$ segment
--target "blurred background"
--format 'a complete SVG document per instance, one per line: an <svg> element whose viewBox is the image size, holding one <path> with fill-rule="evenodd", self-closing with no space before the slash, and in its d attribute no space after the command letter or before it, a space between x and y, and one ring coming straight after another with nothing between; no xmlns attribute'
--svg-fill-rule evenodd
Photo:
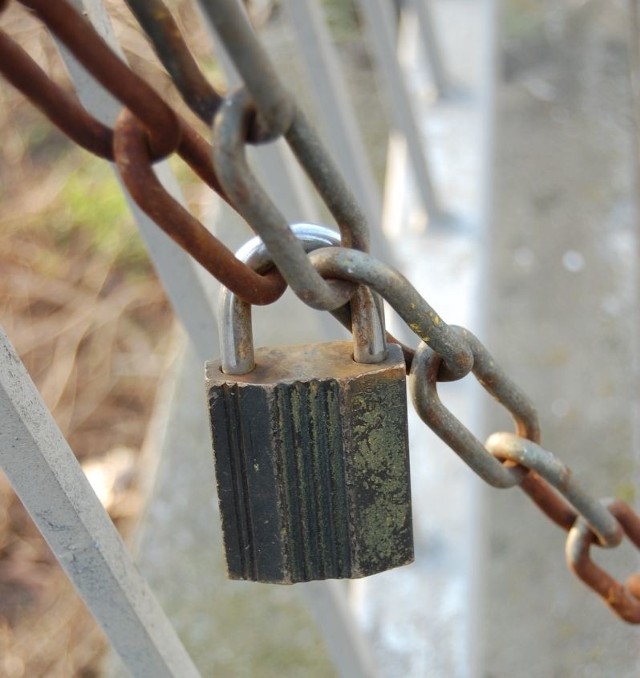
<svg viewBox="0 0 640 678"><path fill-rule="evenodd" d="M637 222L638 174L638 9L635 0L500 0L492 223L487 242L486 330L481 339L540 408L545 444L568 462L593 493L636 501L639 478ZM182 351L184 339L140 239L116 180L106 163L75 147L18 93L0 81L0 321L119 530L129 539L144 507L151 462L142 452L158 391ZM481 642L486 676L637 676L639 645L637 631L615 620L604 606L565 570L562 536L516 493L487 492ZM106 642L5 480L0 475L0 676L103 676ZM374 62L361 35L362 21L351 1L326 0L325 5L363 126L369 126L370 158L379 182L383 181L389 120L388 104L375 84ZM129 63L197 127L201 125L184 106L123 3L109 0L106 4ZM57 82L69 82L52 41L42 26L14 1L0 17L0 26L29 52ZM190 0L168 2L204 70L217 84L223 81L198 13ZM307 637L309 657L283 669L275 652L266 675L329 675L320 639ZM272 49L288 52L278 1L253 4L253 17ZM216 210L215 200L181 163L171 161L192 212L205 220ZM611 565L620 576L638 566L638 558L630 549ZM511 426L500 412L488 406L487 431ZM228 664L225 675L260 675ZM380 114L373 120L367 109L373 100Z"/></svg>

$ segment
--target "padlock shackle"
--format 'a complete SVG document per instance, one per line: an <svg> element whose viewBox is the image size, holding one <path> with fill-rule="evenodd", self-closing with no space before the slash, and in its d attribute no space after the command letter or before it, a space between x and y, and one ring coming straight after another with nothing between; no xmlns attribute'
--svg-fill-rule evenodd
<svg viewBox="0 0 640 678"><path fill-rule="evenodd" d="M218 310L221 358L221 370L227 374L247 374L255 368L251 305L241 300L227 288L221 287ZM384 360L387 354L383 305L379 296L366 287L359 286L351 299L354 342L354 360L363 363L377 363ZM325 227L305 223L291 226L291 230L301 242L307 253L325 247L340 246L340 235ZM273 265L272 257L260 237L255 236L236 252L236 257L258 272L264 272Z"/></svg>

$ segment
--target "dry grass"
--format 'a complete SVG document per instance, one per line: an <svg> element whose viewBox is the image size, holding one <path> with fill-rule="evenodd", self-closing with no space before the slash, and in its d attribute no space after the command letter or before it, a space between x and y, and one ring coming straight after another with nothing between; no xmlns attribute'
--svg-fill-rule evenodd
<svg viewBox="0 0 640 678"><path fill-rule="evenodd" d="M128 457L118 471L119 490L108 505L113 519L122 527L135 515L136 455L141 446L163 368L172 315L161 287L147 264L138 260L134 276L117 257L92 248L81 223L65 229L64 242L57 241L49 226L54 215L46 209L21 228L7 228L6 219L0 219L0 315L5 331L13 342L67 440L83 464L96 460ZM103 643L27 515L3 479L0 514L0 676L94 675L89 668ZM31 185L21 190L26 205L37 188ZM119 232L131 227L126 222L112 225Z"/></svg>
<svg viewBox="0 0 640 678"><path fill-rule="evenodd" d="M105 497L113 519L125 529L137 510L136 493L137 453L142 443L161 374L167 334L171 324L171 313L158 282L150 272L133 280L111 259L97 252L87 252L80 227L65 244L53 249L46 229L36 226L4 235L0 241L0 312L4 326L64 434L83 464L99 461L111 462L118 457L124 460L115 473L103 478L113 492ZM0 512L0 670L1 676L95 675L95 659L102 649L103 641L30 519L3 479Z"/></svg>

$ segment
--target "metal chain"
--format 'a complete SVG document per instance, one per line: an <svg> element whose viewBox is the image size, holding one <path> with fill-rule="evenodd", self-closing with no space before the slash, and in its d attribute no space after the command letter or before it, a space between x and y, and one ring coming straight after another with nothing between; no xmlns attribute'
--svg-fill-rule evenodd
<svg viewBox="0 0 640 678"><path fill-rule="evenodd" d="M442 439L484 480L495 487L509 487L518 485L551 520L569 532L566 550L568 566L623 619L631 623L640 623L640 573L632 575L624 586L594 564L589 555L589 548L592 543L605 548L612 548L620 544L625 535L640 550L640 517L627 503L600 501L586 493L574 479L571 470L554 455L539 445L540 433L535 409L525 394L514 384L497 364L480 341L467 330L455 328L465 340L473 353L473 373L481 384L513 417L517 433L498 432L491 435L484 445L456 418L443 406L437 395L438 368L443 357L424 342L417 351L411 369L410 388L416 410L425 423Z"/></svg>
<svg viewBox="0 0 640 678"><path fill-rule="evenodd" d="M88 114L75 97L53 82L20 46L0 30L0 73L78 145L101 157L115 162L129 192L141 208L182 247L245 303L270 304L282 294L287 283L312 307L329 310L351 329L349 301L358 285L365 285L382 295L423 341L415 353L403 345L413 401L420 416L477 474L494 487L520 487L552 521L568 532L566 553L569 567L627 622L640 623L640 572L621 584L590 559L591 544L612 549L626 537L640 550L640 516L625 502L596 500L577 485L568 467L541 446L537 412L525 394L505 374L478 339L465 329L447 325L401 274L367 254L369 238L364 216L317 136L285 88L235 0L201 0L202 7L214 25L244 80L246 90L224 97L210 85L197 66L171 14L161 0L126 0L188 106L207 124L213 123L214 149L143 80L132 72L109 48L94 28L64 0L17 0L32 10L87 70L124 106L113 130ZM324 247L307 255L291 229L250 172L244 156L244 143L263 143L283 135L340 227L341 247ZM166 192L153 173L152 163L176 151L201 179L239 212L262 238L277 267L257 272L239 260ZM483 444L448 411L437 395L437 382L461 379L470 372L513 415L516 433L496 432ZM9 1L0 0L0 13Z"/></svg>

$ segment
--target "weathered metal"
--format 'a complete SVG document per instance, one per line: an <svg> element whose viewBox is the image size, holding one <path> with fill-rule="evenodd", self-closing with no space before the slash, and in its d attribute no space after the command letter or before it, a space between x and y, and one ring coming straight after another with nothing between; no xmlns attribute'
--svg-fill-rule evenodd
<svg viewBox="0 0 640 678"><path fill-rule="evenodd" d="M224 375L219 361L207 363L206 379L229 577L277 583L289 583L329 578L362 577L413 561L404 359L398 346L390 346L387 360L377 364L360 364L352 360L352 342L334 342L325 344L257 349L255 370L245 375Z"/></svg>
<svg viewBox="0 0 640 678"><path fill-rule="evenodd" d="M89 22L77 12L64 0L53 2L46 0L20 0L21 4L33 10L52 33L56 35L92 75L99 82L120 101L135 113L149 131L149 142L153 157L158 158L168 155L177 148L180 137L180 127L177 123L174 111L146 81L134 73L115 54Z"/></svg>
<svg viewBox="0 0 640 678"><path fill-rule="evenodd" d="M229 288L223 288L220 293L217 316L229 320L219 325L222 369L227 374L242 374L252 370L255 363L254 358L251 313L251 306L239 298ZM349 304L347 327L354 335L353 357L357 363L376 363L386 359L387 343L385 339L384 312L378 296L366 287L358 287ZM290 229L299 240L306 253L319 248L340 244L338 234L327 228L310 224L293 224ZM273 258L265 244L259 237L254 237L236 252L236 257L258 273L268 272L273 269ZM342 295L344 305L351 295L351 285L345 281L333 280L328 282L336 294Z"/></svg>
<svg viewBox="0 0 640 678"><path fill-rule="evenodd" d="M237 259L166 193L155 177L151 164L176 151L204 182L245 215L253 228L261 233L284 278L309 305L330 310L355 333L356 345L337 350L345 361L333 366L327 358L317 360L322 380L304 377L311 357L301 352L287 386L268 385L259 397L270 414L259 417L247 409L245 421L233 417L257 397L251 378L280 369L262 361L294 357L289 351L257 353L257 368L249 375L232 378L210 369L210 377L220 379L218 402L236 412L219 430L226 430L229 463L251 465L251 458L238 453L236 437L256 428L271 435L271 444L260 451L259 464L271 464L265 487L286 475L298 474L295 497L272 494L272 510L284 526L278 534L284 554L279 565L264 564L258 548L239 565L239 571L277 571L284 582L312 570L320 576L356 576L376 569L375 560L394 538L400 546L394 556L398 564L408 561L407 519L399 478L409 472L405 452L389 453L393 445L406 438L399 413L404 406L388 393L400 390L394 378L379 377L378 371L391 359L391 371L400 373L401 355L412 370L414 401L421 417L490 483L504 488L518 484L550 518L569 533L567 549L571 568L627 621L640 623L640 573L621 584L589 560L590 543L615 547L623 533L640 549L640 516L620 501L606 507L576 487L568 468L538 444L540 436L536 413L526 397L514 386L476 338L464 329L448 326L401 274L367 255L369 237L363 213L315 133L264 53L234 0L202 0L201 4L219 31L245 83L247 91L225 99L202 76L169 12L161 1L127 0L188 104L205 122L216 116L216 163L209 144L146 83L123 63L85 19L66 1L18 0L37 15L94 78L125 107L114 131L87 113L77 100L52 81L18 45L0 31L0 72L72 139L89 151L116 162L134 199L168 234L236 294L242 303L268 304L280 296L286 285L278 270L255 272ZM244 144L264 142L283 135L340 227L341 247L326 247L307 256L295 236L249 174L244 158ZM495 433L484 446L438 401L436 383L464 377L471 369L482 385L515 415L516 433ZM424 342L415 354L408 347L389 346L391 358L374 365L365 364L366 359L379 360L383 325L371 334L372 319L382 316L378 298L366 288L379 291ZM362 534L339 542L342 556L325 548L330 523L319 519L310 480L322 471L319 499L326 508L334 499ZM358 466L358 454L352 456L336 471L333 443L360 436L368 468ZM236 502L243 540L252 538L245 521L261 517L260 508ZM281 401L301 407L297 412L314 426L304 428L280 415ZM397 506L384 493L372 499L371 490L385 476L401 501ZM392 516L396 537L380 536L380 515ZM303 447L283 448L279 437L294 434ZM291 529L290 506L298 509L298 542ZM357 512L369 502L378 522ZM388 384L381 396L369 384ZM351 375L347 367L361 370L362 376ZM9 3L0 0L0 12ZM338 244L330 238L321 244Z"/></svg>
<svg viewBox="0 0 640 678"><path fill-rule="evenodd" d="M244 218L261 237L272 254L274 262L287 282L302 300L315 308L331 310L344 304L344 300L335 294L308 261L302 245L288 227L287 221L270 199L249 168L244 151L248 126L252 113L252 106L246 91L241 90L227 99L216 117L213 129L213 150L214 166L224 188Z"/></svg>
<svg viewBox="0 0 640 678"><path fill-rule="evenodd" d="M528 469L533 469L545 481L555 488L576 510L576 517L581 516L587 523L601 545L609 548L617 546L621 542L623 534L619 523L603 503L587 494L576 481L570 469L554 455L534 442L510 433L503 432L492 434L485 443L486 449L497 458L518 464Z"/></svg>
<svg viewBox="0 0 640 678"><path fill-rule="evenodd" d="M518 485L552 521L569 532L566 550L568 564L578 577L601 596L616 614L630 623L640 623L640 573L632 575L623 586L589 559L590 544L612 548L620 544L625 534L636 547L640 548L640 516L625 502L601 502L591 496L577 484L570 469L554 455L539 445L540 433L536 412L528 399L496 363L478 339L462 328L452 327L467 343L473 354L473 372L483 387L508 409L516 422L516 433L497 432L491 435L483 446L441 403L436 392L443 358L424 343L417 349L412 365L410 383L415 406L421 418L489 484L504 488Z"/></svg>
<svg viewBox="0 0 640 678"><path fill-rule="evenodd" d="M236 0L199 0L203 10L223 42L237 69L255 106L256 114L248 124L246 139L253 143L283 136L341 229L342 246L369 251L369 230L366 217L341 173L315 131L279 76L268 55L260 44ZM317 281L313 285L319 294L322 287L321 282ZM318 306L328 310L330 306Z"/></svg>
<svg viewBox="0 0 640 678"><path fill-rule="evenodd" d="M364 252L350 249L333 247L316 250L308 255L312 264L324 277L348 280L369 286L381 295L408 325L413 332L443 357L443 363L439 372L439 377L458 379L466 375L473 367L473 355L468 343L443 320L401 273Z"/></svg>
<svg viewBox="0 0 640 678"><path fill-rule="evenodd" d="M353 318L361 322L357 335L368 336L369 341L359 348L366 362L356 362L353 342L342 342L253 350L251 307L224 288L220 294L221 360L207 363L206 378L219 497L229 577L283 583L330 578L360 577L404 564L412 558L412 539L404 358L400 347L385 345L383 311L368 288L360 288L362 293L351 300ZM302 224L291 227L305 251L337 243L337 234L324 228ZM273 264L270 252L256 237L235 254L259 271Z"/></svg>
<svg viewBox="0 0 640 678"><path fill-rule="evenodd" d="M425 345L422 352L419 347L413 362L410 384L414 407L423 420L468 466L486 482L495 488L508 488L517 485L526 473L523 468L505 466L490 455L482 444L442 403L438 397L436 385L437 372L441 361L440 357ZM429 356L425 362L421 359L425 356Z"/></svg>
<svg viewBox="0 0 640 678"><path fill-rule="evenodd" d="M114 147L117 166L128 191L139 206L173 239L186 250L207 270L225 285L246 299L257 304L271 303L284 292L286 285L277 271L271 271L263 276L255 272L238 259L194 217L169 194L157 178L152 167L146 142L146 133L137 119L126 108L117 122Z"/></svg>
<svg viewBox="0 0 640 678"><path fill-rule="evenodd" d="M107 160L113 160L113 131L88 114L75 97L56 85L28 54L4 32L0 30L0 73L15 87L19 90L60 129L76 143L87 150Z"/></svg>
<svg viewBox="0 0 640 678"><path fill-rule="evenodd" d="M635 573L628 578L625 584L620 583L603 569L593 562L590 556L590 545L597 542L597 537L585 519L579 518L569 532L566 548L567 563L573 572L588 586L604 599L607 604L625 621L636 624L640 623L640 573ZM622 530L636 548L640 549L640 517L623 501L609 501L606 508L617 520Z"/></svg>
<svg viewBox="0 0 640 678"><path fill-rule="evenodd" d="M292 97L285 87L268 55L258 40L240 4L234 0L199 0L199 4L220 38L252 97L258 112L256 130L260 130L259 136L275 138L285 134L292 124L295 114L296 105Z"/></svg>
<svg viewBox="0 0 640 678"><path fill-rule="evenodd" d="M248 165L245 154L245 146L251 121L255 114L255 109L247 91L243 89L228 97L216 116L213 128L213 151L214 167L226 193L253 230L261 236L274 258L274 262L295 293L308 305L321 310L332 310L342 305L345 301L336 295L308 261L302 247L288 227L287 221L263 189ZM343 246L366 250L368 246L368 235L365 222L352 219L336 219L341 231ZM306 143L314 143L310 127L305 136ZM313 147L317 157L321 147Z"/></svg>
<svg viewBox="0 0 640 678"><path fill-rule="evenodd" d="M0 72L21 91L63 131L81 146L105 159L116 160L134 199L143 210L212 274L234 289L244 299L258 305L271 303L280 297L286 286L277 271L261 277L235 259L233 254L182 208L161 186L151 168L153 162L175 150L206 183L226 199L212 164L210 145L163 101L147 83L131 71L110 49L91 25L63 0L54 6L34 0L28 4L82 63L89 72L119 100L128 107L121 116L116 133L87 113L77 100L48 78L36 63L4 33L0 32ZM97 55L87 45L96 46ZM155 145L153 137L163 138Z"/></svg>

